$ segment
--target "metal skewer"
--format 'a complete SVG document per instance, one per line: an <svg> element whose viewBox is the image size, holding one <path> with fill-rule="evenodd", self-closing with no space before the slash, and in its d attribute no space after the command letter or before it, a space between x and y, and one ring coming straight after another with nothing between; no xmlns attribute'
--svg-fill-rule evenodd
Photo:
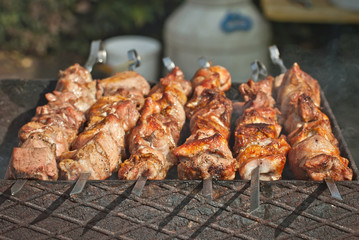
<svg viewBox="0 0 359 240"><path fill-rule="evenodd" d="M141 59L136 50L134 49L132 49L127 52L128 58L128 60L127 61L115 66L103 65L100 66L101 71L106 72L104 73L111 74L117 72L121 72L126 70L130 70L132 71L136 68L140 66L141 60Z"/></svg>
<svg viewBox="0 0 359 240"><path fill-rule="evenodd" d="M162 60L164 65L168 71L172 71L175 67L175 65L173 61L172 61L170 57L164 57Z"/></svg>
<svg viewBox="0 0 359 240"><path fill-rule="evenodd" d="M93 66L97 63L106 63L107 59L107 53L105 49L103 47L102 41L100 40L96 40L91 42L91 44L89 56L84 66L89 72L91 72L93 68ZM89 178L91 174L88 172L84 173L80 173L80 175L76 182L74 187L70 193L70 197L72 195L81 193Z"/></svg>
<svg viewBox="0 0 359 240"><path fill-rule="evenodd" d="M145 185L148 178L144 176L140 176L137 180L135 185L131 193L136 195L139 196L140 196Z"/></svg>
<svg viewBox="0 0 359 240"><path fill-rule="evenodd" d="M276 45L273 45L269 47L270 56L272 61L272 62L280 67L282 73L284 73L288 70L287 69L284 64L282 59L280 57L280 53Z"/></svg>
<svg viewBox="0 0 359 240"><path fill-rule="evenodd" d="M91 49L89 57L85 65L88 70L92 72L93 65L97 63L106 63L107 54L102 45L101 41L93 41L91 45ZM89 176L90 178L90 173L81 173L80 176L76 182L76 183L70 194L71 195L81 193L88 180ZM133 49L128 51L128 56L129 60L130 61L126 62L126 66L129 70L133 70L138 66L140 65L140 59L136 51L136 50Z"/></svg>
<svg viewBox="0 0 359 240"><path fill-rule="evenodd" d="M140 196L146 183L148 179L146 176L142 176L142 174L137 180L135 185L131 192L133 194ZM172 71L175 67L175 66L174 62L168 57L166 57L162 59L164 65L167 69L168 71Z"/></svg>
<svg viewBox="0 0 359 240"><path fill-rule="evenodd" d="M210 62L205 59L205 57L200 57L198 60L198 62L201 68L209 68L211 66Z"/></svg>
<svg viewBox="0 0 359 240"><path fill-rule="evenodd" d="M89 72L91 72L93 68L93 66L97 63L106 63L107 59L107 54L106 50L103 47L102 41L100 40L96 40L91 42L90 51L89 56L84 66Z"/></svg>
<svg viewBox="0 0 359 240"><path fill-rule="evenodd" d="M255 60L255 61L251 63L252 77L252 78L255 82L258 81L259 81L267 77L268 73L266 66L261 62L257 60Z"/></svg>
<svg viewBox="0 0 359 240"><path fill-rule="evenodd" d="M202 195L206 198L210 200L212 200L213 196L213 193L212 178L210 177L203 180L203 182Z"/></svg>
<svg viewBox="0 0 359 240"><path fill-rule="evenodd" d="M14 195L20 191L21 191L21 190L26 183L27 181L27 179L18 179L18 181L17 179L13 185L12 184L11 191L11 195Z"/></svg>
<svg viewBox="0 0 359 240"><path fill-rule="evenodd" d="M212 200L213 196L213 192L212 177L207 177L209 178L203 179L203 182L202 195L208 199ZM198 62L201 68L209 68L211 65L209 61L204 58L206 57L200 57L198 60Z"/></svg>
<svg viewBox="0 0 359 240"><path fill-rule="evenodd" d="M332 197L338 200L343 200L339 191L336 184L333 179L325 179L325 182L327 186Z"/></svg>
<svg viewBox="0 0 359 240"><path fill-rule="evenodd" d="M70 196L76 194L80 193L82 192L85 185L86 185L87 181L90 176L90 173L88 172L86 173L81 173L80 176L76 182L75 186L74 187L70 193Z"/></svg>
<svg viewBox="0 0 359 240"><path fill-rule="evenodd" d="M260 184L259 186L260 180L259 178L260 174L260 165L257 165L256 168L253 169L251 173L250 188L250 211L252 212L259 208L260 204Z"/></svg>
<svg viewBox="0 0 359 240"><path fill-rule="evenodd" d="M271 59L273 63L280 66L282 74L283 72L284 74L287 70L287 69L284 65L282 59L280 59L279 55L280 55L279 51L276 45L273 45L269 47L269 48ZM334 180L330 178L326 179L324 179L324 180L332 197L339 200L343 200L340 193Z"/></svg>
<svg viewBox="0 0 359 240"><path fill-rule="evenodd" d="M251 174L250 187L250 211L252 212L259 208L260 204L260 166L259 164L252 170ZM257 60L255 60L251 65L252 74L252 78L254 81L258 81L262 80L267 77L268 73L266 68L265 65L261 62Z"/></svg>

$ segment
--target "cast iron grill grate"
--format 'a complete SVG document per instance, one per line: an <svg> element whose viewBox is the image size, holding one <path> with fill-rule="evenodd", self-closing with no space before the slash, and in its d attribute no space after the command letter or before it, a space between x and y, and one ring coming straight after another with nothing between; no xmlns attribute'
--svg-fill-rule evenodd
<svg viewBox="0 0 359 240"><path fill-rule="evenodd" d="M73 183L65 182L43 182L29 181L19 195L11 196L10 189L13 181L0 180L0 238L5 239L76 239L80 238L91 239L249 239L323 239L324 235L334 239L359 239L359 185L357 181L337 183L344 200L338 201L332 198L324 183L297 181L261 182L261 207L250 215L249 192L249 181L222 181L214 182L214 197L212 201L201 196L202 181L149 181L145 187L141 198L130 194L135 182L124 181L90 181L81 194L69 197Z"/></svg>

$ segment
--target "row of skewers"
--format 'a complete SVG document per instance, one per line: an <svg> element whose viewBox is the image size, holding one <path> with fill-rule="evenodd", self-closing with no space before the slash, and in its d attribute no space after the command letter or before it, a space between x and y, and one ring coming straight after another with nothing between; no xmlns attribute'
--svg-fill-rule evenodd
<svg viewBox="0 0 359 240"><path fill-rule="evenodd" d="M158 180L165 179L169 170L176 165L179 179L204 179L207 193L211 197L211 179L234 180L237 169L242 179L267 181L281 179L283 169L287 159L291 170L296 179L306 179L318 181L327 180L333 181L352 180L353 172L348 166L348 160L340 156L338 142L333 135L328 117L320 109L320 91L318 82L300 69L297 63L277 77L267 76L258 82L251 79L246 83L240 85L239 90L245 101L232 103L224 94L231 86L231 74L222 66L213 66L201 58L201 66L190 82L185 79L182 71L167 58L165 64L170 72L152 88L142 76L133 71L124 71L105 79L93 81L89 71L77 64L61 72L55 91L46 95L49 104L37 108L36 114L32 121L23 126L19 132L20 144L13 151L6 177L10 179L26 179L55 180L59 178L71 180L106 179L117 171L119 179L138 180L133 190L139 195L146 179ZM228 143L231 134L230 127L233 108L238 118L235 125L235 143L232 152ZM185 120L189 120L190 135L182 145L177 146Z"/></svg>

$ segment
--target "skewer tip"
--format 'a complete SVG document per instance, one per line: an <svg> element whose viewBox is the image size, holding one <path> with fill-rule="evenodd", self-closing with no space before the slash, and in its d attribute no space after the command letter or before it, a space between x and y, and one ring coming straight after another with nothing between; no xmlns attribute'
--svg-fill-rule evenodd
<svg viewBox="0 0 359 240"><path fill-rule="evenodd" d="M202 56L202 58L201 56L198 60L198 62L201 68L209 68L211 65L209 61L207 60L206 59L206 58Z"/></svg>
<svg viewBox="0 0 359 240"><path fill-rule="evenodd" d="M251 173L250 188L250 212L252 212L259 208L260 204L260 194L259 177L260 167L258 164L257 167L254 168Z"/></svg>
<svg viewBox="0 0 359 240"><path fill-rule="evenodd" d="M86 173L81 173L80 176L76 182L75 186L74 187L70 193L70 197L71 196L75 194L78 194L82 192L85 185L86 185L87 181L90 176L90 173L88 172Z"/></svg>
<svg viewBox="0 0 359 240"><path fill-rule="evenodd" d="M12 185L11 190L11 195L13 196L18 193L18 192L22 190L23 186L26 184L27 180L28 179L19 179Z"/></svg>
<svg viewBox="0 0 359 240"><path fill-rule="evenodd" d="M202 192L203 196L210 200L212 200L213 196L213 191L212 178L210 177L211 178L207 178L203 180L203 187Z"/></svg>
<svg viewBox="0 0 359 240"><path fill-rule="evenodd" d="M143 176L140 176L137 180L135 185L131 193L136 195L136 196L140 197L147 180L147 177Z"/></svg>
<svg viewBox="0 0 359 240"><path fill-rule="evenodd" d="M343 200L343 199L340 193L334 180L332 179L325 179L325 182L332 197L338 200Z"/></svg>
<svg viewBox="0 0 359 240"><path fill-rule="evenodd" d="M175 65L173 61L172 61L170 57L164 57L162 60L164 65L168 71L172 71L175 67Z"/></svg>

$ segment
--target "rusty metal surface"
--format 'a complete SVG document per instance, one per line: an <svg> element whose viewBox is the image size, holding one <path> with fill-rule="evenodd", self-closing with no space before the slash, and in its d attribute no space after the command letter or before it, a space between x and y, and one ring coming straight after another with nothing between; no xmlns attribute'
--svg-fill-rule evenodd
<svg viewBox="0 0 359 240"><path fill-rule="evenodd" d="M321 239L330 237L330 239L359 239L359 182L343 182L337 184L345 200L339 201L333 199L323 183L299 181L261 182L261 207L250 215L249 181L221 181L213 183L214 199L209 200L201 195L202 182L198 181L148 181L140 198L130 193L135 182L117 181L89 182L81 194L69 197L73 183L63 182L45 182L29 181L18 195L11 196L9 190L13 181L0 180L0 238L5 239L120 239L278 239Z"/></svg>

